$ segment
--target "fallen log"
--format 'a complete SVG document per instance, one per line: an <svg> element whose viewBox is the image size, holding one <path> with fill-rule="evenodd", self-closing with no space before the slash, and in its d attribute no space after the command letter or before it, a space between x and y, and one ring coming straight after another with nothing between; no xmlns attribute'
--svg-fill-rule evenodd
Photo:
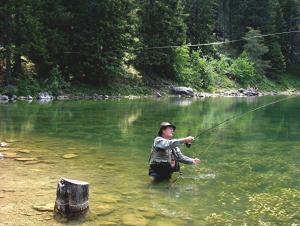
<svg viewBox="0 0 300 226"><path fill-rule="evenodd" d="M54 210L55 214L59 214L65 217L70 218L82 217L88 212L89 206L88 195L89 197L89 184L86 182L75 180L67 179L62 177L58 182L56 198Z"/></svg>

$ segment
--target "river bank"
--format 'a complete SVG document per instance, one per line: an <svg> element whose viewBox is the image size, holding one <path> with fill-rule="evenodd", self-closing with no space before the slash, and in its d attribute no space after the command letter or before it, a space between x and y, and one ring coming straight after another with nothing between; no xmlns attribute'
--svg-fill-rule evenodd
<svg viewBox="0 0 300 226"><path fill-rule="evenodd" d="M229 89L216 91L217 92L199 92L189 87L171 87L169 92L164 91L162 92L155 90L152 91L152 94L136 95L111 95L101 94L95 93L91 95L87 94L65 94L56 96L52 96L49 92L42 92L35 96L27 95L29 96L19 96L13 95L9 96L0 94L0 103L5 103L19 101L30 101L37 100L41 102L46 102L55 100L59 101L74 100L99 100L114 99L118 100L123 99L131 99L154 98L166 98L170 97L187 98L194 98L217 97L238 97L261 96L269 96L292 95L300 95L300 90L295 90L275 91L260 91L256 89L252 88Z"/></svg>

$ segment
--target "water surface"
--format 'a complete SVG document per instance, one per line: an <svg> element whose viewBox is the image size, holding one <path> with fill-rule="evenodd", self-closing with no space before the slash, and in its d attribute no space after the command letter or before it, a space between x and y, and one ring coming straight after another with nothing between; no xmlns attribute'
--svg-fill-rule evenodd
<svg viewBox="0 0 300 226"><path fill-rule="evenodd" d="M138 225L254 225L268 223L280 225L300 224L299 206L300 200L299 182L300 174L299 166L300 158L300 97L296 97L248 114L201 136L190 149L182 146L182 151L188 156L201 158L202 162L200 166L182 165L182 176L175 174L169 183L151 184L147 174L147 162L151 146L161 121L171 121L178 127L174 135L178 137L193 135L226 119L282 97L260 97L258 98L210 98L193 100L189 99L154 99L134 100L78 101L56 102L45 104L20 102L0 105L0 139L12 142L11 147L31 150L30 154L23 154L52 164L45 163L29 165L9 159L0 162L3 166L0 173L2 189L7 190L8 185L15 187L15 193L4 192L0 206L0 213L5 214L4 222L11 225L25 223L37 225L44 221L54 225L62 223L51 218L51 213L36 214L31 205L54 202L56 181L61 176L90 182L90 200L91 214L84 224L97 225L104 223L124 224L134 217ZM18 208L19 212L28 213L12 221L8 217L14 213L9 208ZM75 159L63 159L62 156L68 153L79 154ZM99 209L110 208L109 213L98 214ZM18 187L31 187L38 195ZM21 178L14 182L13 177Z"/></svg>

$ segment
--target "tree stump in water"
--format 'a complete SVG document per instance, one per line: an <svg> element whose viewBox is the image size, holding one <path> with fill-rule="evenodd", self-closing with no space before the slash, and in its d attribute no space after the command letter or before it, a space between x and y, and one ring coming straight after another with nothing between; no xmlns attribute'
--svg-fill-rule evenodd
<svg viewBox="0 0 300 226"><path fill-rule="evenodd" d="M89 207L88 197L89 193L89 183L85 182L63 178L61 178L58 182L56 199L54 211L68 218L72 218L81 217L85 215L88 211Z"/></svg>

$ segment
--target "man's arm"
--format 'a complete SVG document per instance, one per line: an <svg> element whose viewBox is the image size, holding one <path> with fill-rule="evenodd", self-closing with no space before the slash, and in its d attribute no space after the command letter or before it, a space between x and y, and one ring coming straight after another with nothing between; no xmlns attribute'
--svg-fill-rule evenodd
<svg viewBox="0 0 300 226"><path fill-rule="evenodd" d="M169 140L161 137L157 137L154 142L154 146L155 148L164 149L174 148L177 147L182 144L187 143L193 143L191 142L195 139L193 137L189 137L177 139L173 139Z"/></svg>
<svg viewBox="0 0 300 226"><path fill-rule="evenodd" d="M175 156L176 160L182 163L187 164L196 164L195 161L195 159L189 157L184 155L180 150L179 148L175 148L174 150L173 148L173 153Z"/></svg>

